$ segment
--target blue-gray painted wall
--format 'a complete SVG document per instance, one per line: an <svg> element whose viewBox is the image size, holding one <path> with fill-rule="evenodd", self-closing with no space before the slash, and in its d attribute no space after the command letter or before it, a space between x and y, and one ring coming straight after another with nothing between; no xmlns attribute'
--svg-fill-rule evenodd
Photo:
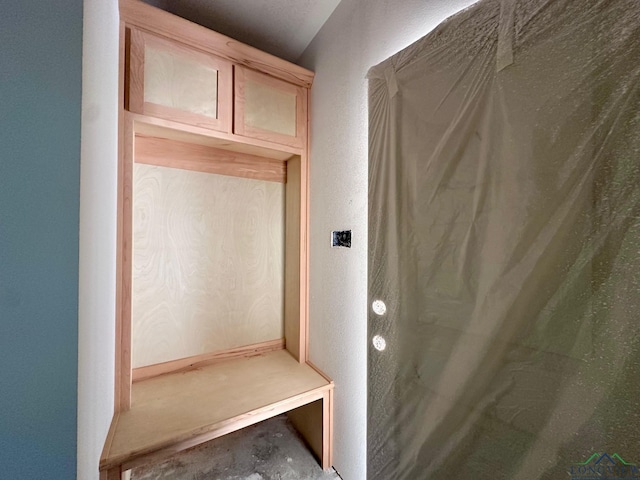
<svg viewBox="0 0 640 480"><path fill-rule="evenodd" d="M54 2L38 0L0 0L0 478L71 480L76 476L77 349L77 323L80 133L82 48L82 0L61 0Z"/></svg>

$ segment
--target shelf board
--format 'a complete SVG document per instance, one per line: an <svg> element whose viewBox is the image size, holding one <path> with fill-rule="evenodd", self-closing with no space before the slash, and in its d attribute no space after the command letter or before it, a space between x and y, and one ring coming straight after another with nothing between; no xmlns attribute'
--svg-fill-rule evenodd
<svg viewBox="0 0 640 480"><path fill-rule="evenodd" d="M135 134L148 136L214 147L219 149L242 153L266 158L286 161L296 155L302 155L303 149L287 145L283 145L255 138L246 137L212 130L154 117L130 112L126 112L127 116L133 120Z"/></svg>
<svg viewBox="0 0 640 480"><path fill-rule="evenodd" d="M107 470L119 465L125 470L164 458L177 452L323 398L326 391L333 388L333 383L309 365L296 361L285 349L254 357L237 359L188 371L164 375L135 383L132 388L132 404L130 410L118 413L114 416L100 463L100 470Z"/></svg>

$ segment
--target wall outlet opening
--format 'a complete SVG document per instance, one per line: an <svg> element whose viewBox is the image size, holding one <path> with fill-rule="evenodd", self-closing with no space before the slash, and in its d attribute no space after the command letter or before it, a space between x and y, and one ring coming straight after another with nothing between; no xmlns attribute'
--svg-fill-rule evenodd
<svg viewBox="0 0 640 480"><path fill-rule="evenodd" d="M332 231L332 247L340 247L351 248L351 236L352 238L351 230L344 231Z"/></svg>

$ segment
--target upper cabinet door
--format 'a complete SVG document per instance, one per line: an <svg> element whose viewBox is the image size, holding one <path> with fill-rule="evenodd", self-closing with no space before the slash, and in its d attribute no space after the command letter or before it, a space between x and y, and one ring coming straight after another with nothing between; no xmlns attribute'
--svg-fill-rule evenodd
<svg viewBox="0 0 640 480"><path fill-rule="evenodd" d="M235 96L234 133L241 136L250 137L301 148L305 145L307 132L307 89L286 82L241 66L235 65L235 78L234 84Z"/></svg>
<svg viewBox="0 0 640 480"><path fill-rule="evenodd" d="M128 110L133 112L163 118L182 123L229 133L231 129L232 107L232 64L228 61L192 48L132 28L129 45Z"/></svg>

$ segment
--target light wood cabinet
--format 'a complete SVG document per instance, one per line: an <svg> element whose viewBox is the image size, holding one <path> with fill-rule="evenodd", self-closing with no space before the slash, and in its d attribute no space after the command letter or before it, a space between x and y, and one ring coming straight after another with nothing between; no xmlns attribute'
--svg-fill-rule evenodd
<svg viewBox="0 0 640 480"><path fill-rule="evenodd" d="M130 27L127 31L128 54L126 107L129 111L212 130L234 134L241 137L299 148L305 147L307 137L307 112L308 88L238 64L204 51Z"/></svg>
<svg viewBox="0 0 640 480"><path fill-rule="evenodd" d="M291 84L262 73L240 66L235 66L234 95L235 108L234 119L234 132L238 135L260 139L288 145L301 147L305 144L307 132L307 89L296 85Z"/></svg>
<svg viewBox="0 0 640 480"><path fill-rule="evenodd" d="M175 41L169 41L158 36L133 28L129 30L128 107L129 111L171 120L178 122L230 133L232 110L232 65L229 61L184 45Z"/></svg>
<svg viewBox="0 0 640 480"><path fill-rule="evenodd" d="M114 416L100 462L101 478L124 479L126 469L163 459L176 452L285 412L327 469L332 463L333 381L308 361L308 134L307 101L313 73L136 0L121 0L118 216L115 395Z"/></svg>

